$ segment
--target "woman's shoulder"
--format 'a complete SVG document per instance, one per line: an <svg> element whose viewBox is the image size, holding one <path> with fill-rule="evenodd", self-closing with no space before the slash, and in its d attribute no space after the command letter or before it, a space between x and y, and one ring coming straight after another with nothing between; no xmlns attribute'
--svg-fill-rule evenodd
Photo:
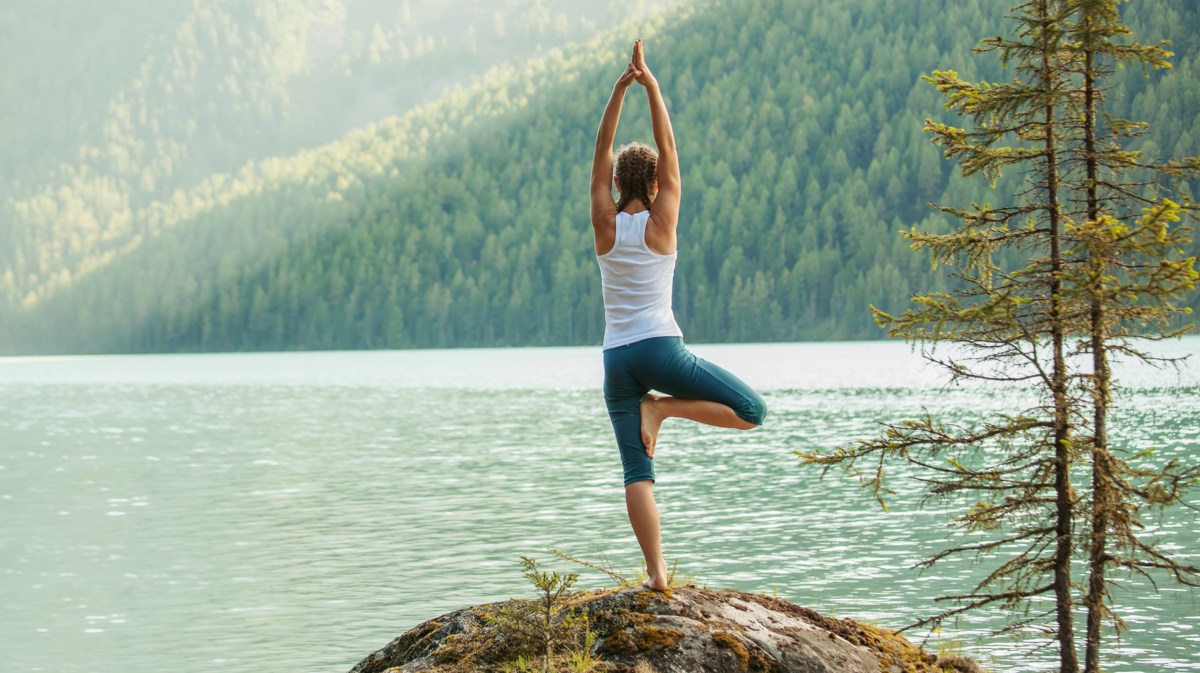
<svg viewBox="0 0 1200 673"><path fill-rule="evenodd" d="M595 252L599 256L605 255L612 250L616 243L618 224L620 220L620 213L615 212L599 216L593 215L592 222Z"/></svg>
<svg viewBox="0 0 1200 673"><path fill-rule="evenodd" d="M648 215L644 225L645 229L644 239L648 248L657 254L664 255L674 254L677 249L677 221L673 219L668 219L661 214Z"/></svg>

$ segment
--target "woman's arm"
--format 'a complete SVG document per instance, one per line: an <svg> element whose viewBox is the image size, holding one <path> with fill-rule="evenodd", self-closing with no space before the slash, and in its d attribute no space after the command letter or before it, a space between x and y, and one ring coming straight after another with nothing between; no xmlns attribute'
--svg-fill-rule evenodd
<svg viewBox="0 0 1200 673"><path fill-rule="evenodd" d="M672 232L669 248L674 249L673 231L677 223L681 192L681 176L675 139L669 115L657 81L645 63L642 41L638 39L634 47L632 68L639 73L635 79L645 87L649 102L653 134L658 151L657 171L658 193L654 199L652 217L658 225L667 228Z"/></svg>
<svg viewBox="0 0 1200 673"><path fill-rule="evenodd" d="M612 147L626 91L639 73L630 63L615 85L603 113L596 139L590 185L591 209L591 219L594 228L611 223L616 213L616 205L612 197L612 185L613 166ZM601 241L597 240L597 249Z"/></svg>

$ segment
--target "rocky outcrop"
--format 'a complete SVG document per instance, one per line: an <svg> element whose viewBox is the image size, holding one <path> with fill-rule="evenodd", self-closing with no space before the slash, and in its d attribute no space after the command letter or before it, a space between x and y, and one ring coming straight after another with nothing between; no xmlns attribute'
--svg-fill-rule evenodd
<svg viewBox="0 0 1200 673"><path fill-rule="evenodd" d="M687 585L662 594L639 587L575 593L563 598L565 609L587 613L592 655L598 661L591 670L615 673L715 673L760 671L778 673L970 673L980 669L960 656L939 661L894 632L844 619L833 619L773 597L730 590L710 590ZM517 656L510 643L496 627L495 617L505 606L527 602L511 601L465 608L422 623L369 656L352 669L351 673L435 673L499 671Z"/></svg>

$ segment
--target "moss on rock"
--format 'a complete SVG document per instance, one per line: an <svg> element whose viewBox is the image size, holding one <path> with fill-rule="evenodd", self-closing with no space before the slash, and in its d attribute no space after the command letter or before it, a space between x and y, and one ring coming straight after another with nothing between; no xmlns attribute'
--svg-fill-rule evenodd
<svg viewBox="0 0 1200 673"><path fill-rule="evenodd" d="M750 656L748 651L738 638L729 632L720 630L713 630L712 635L713 642L718 646L730 650L737 659L738 663L742 670L749 671L750 661Z"/></svg>
<svg viewBox="0 0 1200 673"><path fill-rule="evenodd" d="M917 647L895 632L846 619L835 619L773 597L730 590L717 591L688 586L660 594L640 587L564 594L562 608L587 613L591 641L577 643L577 650L598 659L591 671L611 673L751 673L975 673L972 662L941 660ZM373 673L421 671L427 673L502 673L521 652L483 615L494 614L515 601L467 608L424 622L360 662L350 673Z"/></svg>

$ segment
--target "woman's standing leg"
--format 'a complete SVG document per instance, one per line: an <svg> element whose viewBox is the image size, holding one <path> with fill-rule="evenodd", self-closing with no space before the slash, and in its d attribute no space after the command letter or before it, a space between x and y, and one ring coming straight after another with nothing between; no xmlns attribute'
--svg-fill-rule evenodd
<svg viewBox="0 0 1200 673"><path fill-rule="evenodd" d="M661 536L658 510L653 492L654 481L650 480L641 480L625 486L625 495L628 515L646 562L648 578L643 582L644 586L661 591L668 588L668 573L661 547Z"/></svg>
<svg viewBox="0 0 1200 673"><path fill-rule="evenodd" d="M664 590L668 587L666 563L662 552L659 514L653 492L655 478L652 461L641 440L640 433L641 422L639 404L649 390L638 381L630 365L638 348L634 345L604 351L605 375L604 390L606 403L621 456L624 474L625 496L628 517L645 559L648 577L644 585L657 590Z"/></svg>

